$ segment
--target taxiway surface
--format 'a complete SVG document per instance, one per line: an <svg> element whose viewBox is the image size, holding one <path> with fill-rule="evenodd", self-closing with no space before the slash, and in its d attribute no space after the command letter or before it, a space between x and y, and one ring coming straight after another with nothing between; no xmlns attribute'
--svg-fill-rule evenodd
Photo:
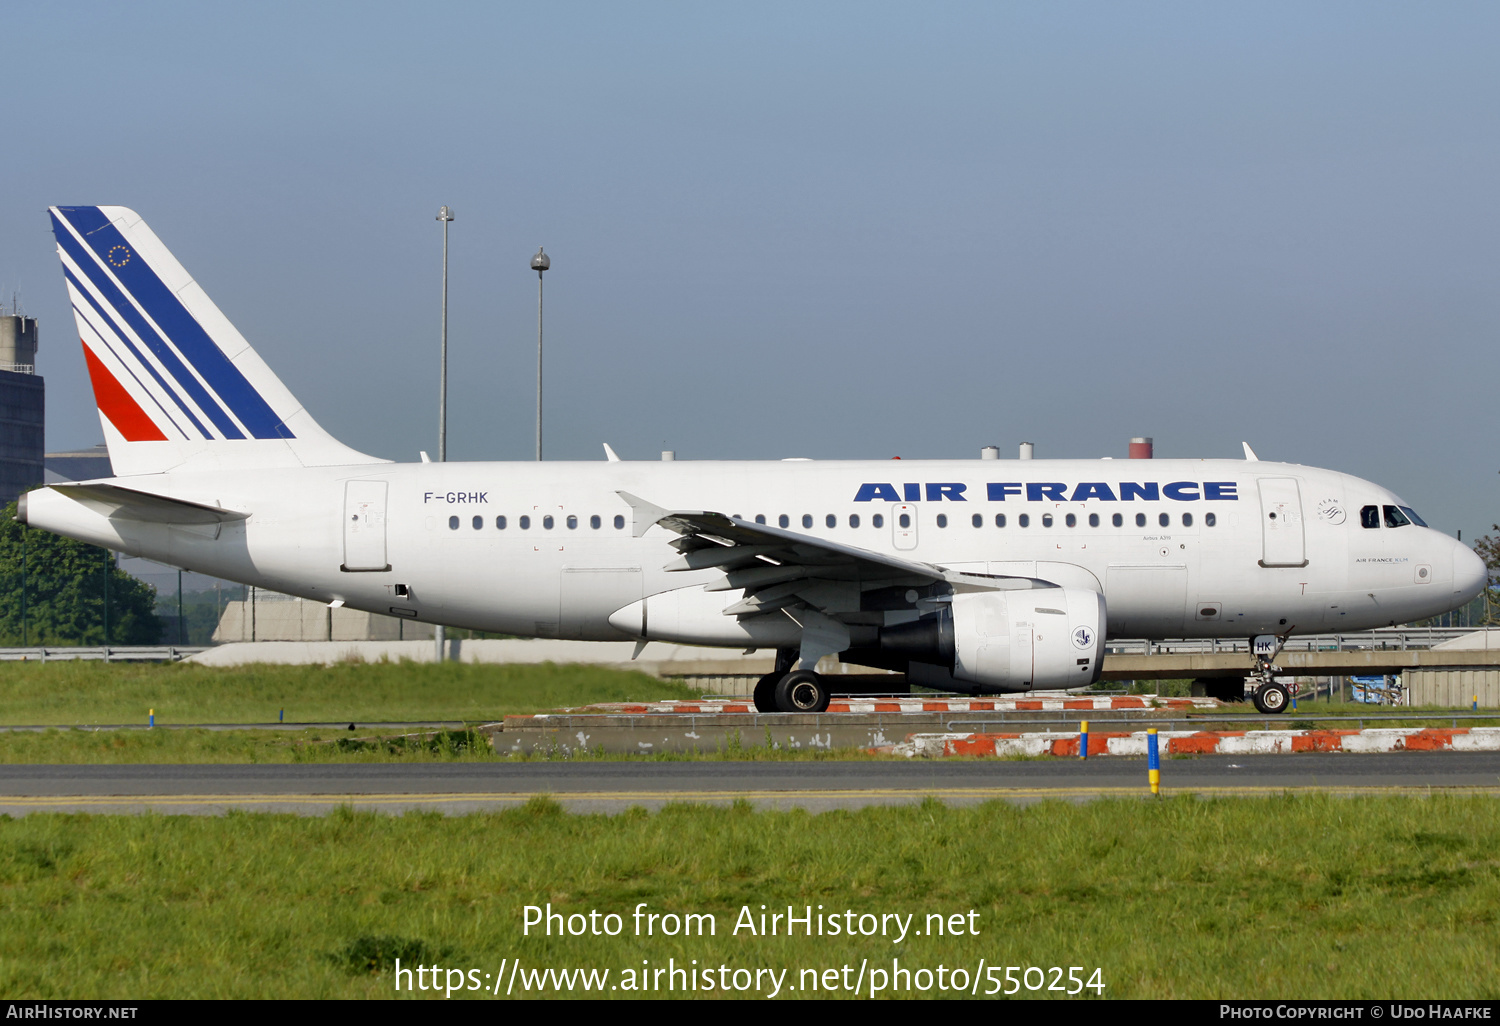
<svg viewBox="0 0 1500 1026"><path fill-rule="evenodd" d="M803 808L813 811L919 801L931 795L953 805L998 800L1026 803L1049 799L1077 800L1148 795L1144 759L927 761L645 762L614 761L483 763L225 765L0 765L0 812L17 815L41 811L215 814L231 809L322 814L342 805L393 812L427 808L454 814L511 807L538 795L548 795L576 812L617 812L636 805L654 809L670 802L728 803L742 798L762 808ZM1414 752L1370 755L1213 756L1163 762L1163 793L1261 797L1286 791L1319 791L1341 795L1462 793L1500 795L1500 753Z"/></svg>

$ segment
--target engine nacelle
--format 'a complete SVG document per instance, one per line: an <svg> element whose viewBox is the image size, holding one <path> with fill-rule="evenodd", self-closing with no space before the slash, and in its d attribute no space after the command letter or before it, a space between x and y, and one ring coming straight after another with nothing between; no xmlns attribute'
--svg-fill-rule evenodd
<svg viewBox="0 0 1500 1026"><path fill-rule="evenodd" d="M908 677L918 683L949 687L981 693L1081 687L1097 682L1102 668L1107 619L1103 595L1089 589L1054 588L1030 590L957 593L937 615L880 630L879 651L882 658L907 661Z"/></svg>
<svg viewBox="0 0 1500 1026"><path fill-rule="evenodd" d="M1102 666L1107 620L1104 596L1091 590L1061 588L1019 591L955 593L951 604L954 650L952 669L955 679L1006 690L1049 689L1085 686L1098 681Z"/></svg>

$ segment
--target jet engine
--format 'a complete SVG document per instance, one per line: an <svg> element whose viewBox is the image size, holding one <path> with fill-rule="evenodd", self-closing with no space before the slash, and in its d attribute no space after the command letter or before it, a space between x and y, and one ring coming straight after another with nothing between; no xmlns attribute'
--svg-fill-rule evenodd
<svg viewBox="0 0 1500 1026"><path fill-rule="evenodd" d="M909 677L922 684L922 669L937 671L936 678L949 675L957 689L979 693L1086 687L1100 678L1107 622L1104 596L1088 589L1051 588L1020 591L957 592L937 613L912 622L882 628L879 633L879 654L884 660L907 659Z"/></svg>

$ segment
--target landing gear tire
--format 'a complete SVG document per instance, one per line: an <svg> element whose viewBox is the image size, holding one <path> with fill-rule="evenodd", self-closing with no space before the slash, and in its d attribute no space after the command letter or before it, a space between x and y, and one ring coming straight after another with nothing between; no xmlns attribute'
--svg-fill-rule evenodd
<svg viewBox="0 0 1500 1026"><path fill-rule="evenodd" d="M1285 711L1288 706L1290 699L1289 691L1285 686L1274 682L1262 685L1256 692L1254 698L1254 704L1258 711L1264 714L1279 714Z"/></svg>
<svg viewBox="0 0 1500 1026"><path fill-rule="evenodd" d="M782 676L775 686L775 706L777 711L800 713L820 713L826 711L830 702L830 691L817 673L806 670L797 670Z"/></svg>
<svg viewBox="0 0 1500 1026"><path fill-rule="evenodd" d="M760 677L753 688L753 702L757 712L777 712L776 699L776 686L785 674L773 672Z"/></svg>

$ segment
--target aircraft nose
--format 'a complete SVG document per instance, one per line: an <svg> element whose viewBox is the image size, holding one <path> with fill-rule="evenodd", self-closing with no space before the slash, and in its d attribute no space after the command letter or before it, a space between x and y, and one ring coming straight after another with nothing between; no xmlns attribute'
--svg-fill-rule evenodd
<svg viewBox="0 0 1500 1026"><path fill-rule="evenodd" d="M1482 559L1473 551L1460 543L1455 542L1453 551L1454 567L1453 581L1454 597L1466 603L1479 595L1488 583L1488 569Z"/></svg>

